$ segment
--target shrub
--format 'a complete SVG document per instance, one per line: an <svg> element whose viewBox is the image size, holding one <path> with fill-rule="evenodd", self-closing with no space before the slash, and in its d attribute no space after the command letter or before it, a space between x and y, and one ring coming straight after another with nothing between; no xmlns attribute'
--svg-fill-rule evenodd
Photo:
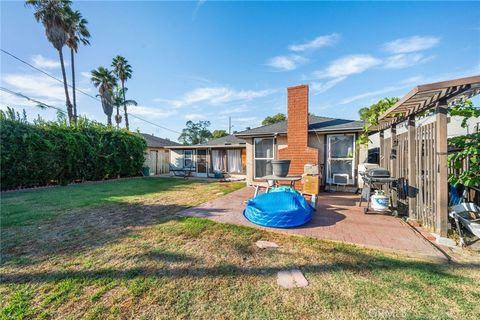
<svg viewBox="0 0 480 320"><path fill-rule="evenodd" d="M86 119L79 119L77 127L68 126L64 118L51 122L47 122L40 119L29 123L17 113L10 109L6 112L0 112L1 168L1 189L5 190L23 187L43 186L51 184L64 184L77 180L99 180L118 177L140 176L144 161L145 141L140 135L123 129L117 129Z"/></svg>

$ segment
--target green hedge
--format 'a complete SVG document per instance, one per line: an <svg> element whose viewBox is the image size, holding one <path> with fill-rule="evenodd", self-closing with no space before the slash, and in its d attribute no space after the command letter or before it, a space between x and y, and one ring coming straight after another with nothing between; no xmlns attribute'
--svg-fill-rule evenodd
<svg viewBox="0 0 480 320"><path fill-rule="evenodd" d="M1 189L6 190L23 187L43 186L53 184L65 184L77 180L99 180L111 178L136 176L141 175L146 145L142 136L122 129L111 128L99 123L81 119L77 127L67 126L65 121L60 120L55 122L35 121L32 125L18 115L0 112L1 165Z"/></svg>

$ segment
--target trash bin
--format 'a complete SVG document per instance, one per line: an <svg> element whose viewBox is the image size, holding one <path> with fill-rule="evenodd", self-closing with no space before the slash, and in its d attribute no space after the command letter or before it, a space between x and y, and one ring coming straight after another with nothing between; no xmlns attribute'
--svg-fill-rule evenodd
<svg viewBox="0 0 480 320"><path fill-rule="evenodd" d="M142 170L143 176L150 176L150 170L149 172L150 168L148 167L143 167Z"/></svg>

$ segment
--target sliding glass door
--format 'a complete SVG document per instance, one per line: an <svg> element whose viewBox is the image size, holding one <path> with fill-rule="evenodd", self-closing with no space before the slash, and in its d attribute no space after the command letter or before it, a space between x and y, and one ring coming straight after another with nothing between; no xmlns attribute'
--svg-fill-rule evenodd
<svg viewBox="0 0 480 320"><path fill-rule="evenodd" d="M355 182L354 176L355 152L355 134L341 134L339 135L327 135L327 183L334 183L340 181L347 181L348 184L354 184Z"/></svg>

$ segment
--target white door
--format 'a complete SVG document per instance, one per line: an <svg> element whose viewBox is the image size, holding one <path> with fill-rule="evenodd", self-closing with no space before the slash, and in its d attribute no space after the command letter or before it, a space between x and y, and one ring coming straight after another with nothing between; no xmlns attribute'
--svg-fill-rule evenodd
<svg viewBox="0 0 480 320"><path fill-rule="evenodd" d="M355 178L354 173L355 165L355 134L341 134L337 135L327 135L327 174L326 179L327 183L334 183L335 176L337 181L345 179L348 181L348 184L355 184Z"/></svg>

